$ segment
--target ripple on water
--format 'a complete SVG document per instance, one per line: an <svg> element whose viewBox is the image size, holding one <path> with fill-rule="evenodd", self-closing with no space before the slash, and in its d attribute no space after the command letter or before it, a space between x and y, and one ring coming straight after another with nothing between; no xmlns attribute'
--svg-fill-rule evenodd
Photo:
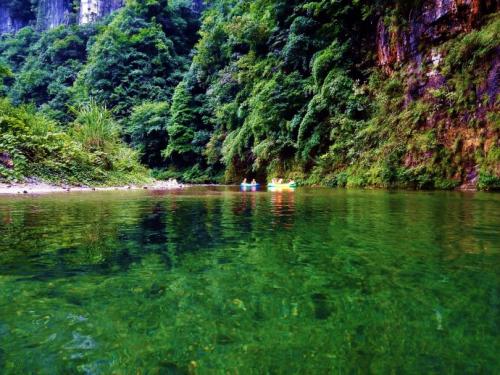
<svg viewBox="0 0 500 375"><path fill-rule="evenodd" d="M79 315L71 313L69 315L68 313L67 319L71 321L73 323L79 323L84 322L88 320L88 318L82 315Z"/></svg>
<svg viewBox="0 0 500 375"><path fill-rule="evenodd" d="M73 332L73 338L70 342L65 345L65 349L70 350L91 350L95 348L96 347L96 343L94 339L90 336L88 335L83 335L77 332Z"/></svg>
<svg viewBox="0 0 500 375"><path fill-rule="evenodd" d="M379 191L298 190L294 193L255 194L219 193L151 196L146 193L43 197L30 200L0 199L0 215L7 213L12 217L9 224L0 226L0 374L67 374L160 373L329 373L443 373L453 371L500 374L500 358L497 352L500 322L499 245L500 195L465 197L459 194L390 193Z"/></svg>
<svg viewBox="0 0 500 375"><path fill-rule="evenodd" d="M105 367L109 366L109 361L103 360L97 360L97 361L90 363L80 365L77 367L78 371L86 375L92 375L99 374L103 373Z"/></svg>

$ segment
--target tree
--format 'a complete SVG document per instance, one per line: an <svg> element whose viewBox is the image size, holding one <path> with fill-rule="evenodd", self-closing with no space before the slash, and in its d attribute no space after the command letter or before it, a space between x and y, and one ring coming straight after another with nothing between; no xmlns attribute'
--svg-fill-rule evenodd
<svg viewBox="0 0 500 375"><path fill-rule="evenodd" d="M164 159L161 152L166 148L168 138L166 129L169 118L169 106L167 102L146 102L134 107L130 116L125 123L126 132L130 138L132 146L140 152L141 156L141 161L150 167L157 168L164 166Z"/></svg>
<svg viewBox="0 0 500 375"><path fill-rule="evenodd" d="M173 165L180 167L185 167L195 162L198 156L193 143L195 135L195 131L193 125L194 115L191 103L192 98L187 89L186 82L182 81L176 88L172 100L171 113L171 117L167 127L168 139L168 144L163 154Z"/></svg>

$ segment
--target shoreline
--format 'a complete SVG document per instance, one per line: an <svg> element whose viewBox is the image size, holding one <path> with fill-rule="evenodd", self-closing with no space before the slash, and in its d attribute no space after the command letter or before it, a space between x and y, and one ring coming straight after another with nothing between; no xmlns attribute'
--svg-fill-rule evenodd
<svg viewBox="0 0 500 375"><path fill-rule="evenodd" d="M16 195L38 195L58 193L79 192L119 191L140 190L176 190L189 186L184 184L180 184L175 181L154 181L156 182L137 185L133 184L120 186L104 186L100 187L84 186L58 185L40 182L30 183L0 183L0 196Z"/></svg>
<svg viewBox="0 0 500 375"><path fill-rule="evenodd" d="M239 185L217 184L187 184L179 183L175 180L161 181L155 180L152 182L141 184L131 184L115 186L86 186L60 185L41 182L12 183L0 182L0 196L41 195L74 192L92 192L145 190L164 191L179 190L187 187L198 186L237 186ZM469 186L461 186L452 190L429 190L407 189L395 189L405 191L453 191L463 193L476 193L480 191L476 188L472 188ZM391 190L391 189L373 186L361 188L363 190ZM312 185L308 187L322 187L319 185ZM350 188L342 188L345 189L352 189Z"/></svg>

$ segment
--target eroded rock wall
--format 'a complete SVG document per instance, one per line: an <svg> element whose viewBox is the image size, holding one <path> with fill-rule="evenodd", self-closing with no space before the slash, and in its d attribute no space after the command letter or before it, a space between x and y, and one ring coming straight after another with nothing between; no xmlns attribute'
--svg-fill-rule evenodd
<svg viewBox="0 0 500 375"><path fill-rule="evenodd" d="M433 59L432 52L433 47L455 37L459 34L470 31L481 23L485 16L500 9L498 0L426 0L421 8L411 13L406 25L387 25L382 17L379 21L377 29L377 42L378 62L388 73L398 64L413 60L417 63L422 63L424 58Z"/></svg>
<svg viewBox="0 0 500 375"><path fill-rule="evenodd" d="M98 19L103 17L122 7L123 5L123 0L81 0L79 18L79 24L85 24L89 23L94 22Z"/></svg>
<svg viewBox="0 0 500 375"><path fill-rule="evenodd" d="M71 0L39 0L38 6L37 19L36 25L39 30L46 30L54 28L58 26L66 24L70 24L72 20L72 7Z"/></svg>
<svg viewBox="0 0 500 375"><path fill-rule="evenodd" d="M447 71L443 69L448 54L447 43L458 40L472 31L480 29L487 22L488 16L500 10L499 2L495 0L425 0L421 8L413 11L407 20L398 24L386 24L383 18L378 21L376 41L378 64L389 77L396 75L403 85L405 93L404 106L408 106L417 100L428 104L432 109L416 130L418 132L435 131L437 143L448 150L453 150L454 162L461 165L460 172L453 178L463 182L462 189L473 189L477 186L480 167L476 155L487 155L495 147L499 147L499 132L492 114L499 112L500 47L493 53L486 56L478 63L475 72ZM405 165L408 169L424 163L426 159L437 157L435 153L429 152L420 154L409 151L405 157ZM500 159L493 169L492 175L500 176ZM458 97L467 97L467 105L456 102ZM438 96L440 92L446 93L444 98ZM460 82L460 89L453 80Z"/></svg>
<svg viewBox="0 0 500 375"><path fill-rule="evenodd" d="M6 0L0 0L0 34L9 33L14 33L23 27L30 25L35 27L39 30L46 30L54 28L61 25L65 25L77 23L82 24L93 22L109 14L123 6L125 0L80 0L79 6L75 6L74 0L23 0L13 5Z"/></svg>
<svg viewBox="0 0 500 375"><path fill-rule="evenodd" d="M11 9L5 1L0 1L0 35L6 33L14 33L23 27L27 26L29 22L29 17L27 20L25 13L17 14Z"/></svg>
<svg viewBox="0 0 500 375"><path fill-rule="evenodd" d="M108 15L120 8L123 7L125 0L80 0L79 6L75 7L73 0L21 0L14 11L7 0L0 0L0 34L10 33L14 33L23 27L30 25L35 26L40 30L47 30L61 25L77 23L80 24L88 24ZM204 4L203 0L192 0L192 9L197 12L201 12L204 8Z"/></svg>

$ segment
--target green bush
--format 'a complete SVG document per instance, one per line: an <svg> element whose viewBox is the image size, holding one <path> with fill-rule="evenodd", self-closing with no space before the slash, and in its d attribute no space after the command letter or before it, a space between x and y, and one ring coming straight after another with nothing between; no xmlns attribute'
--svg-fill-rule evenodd
<svg viewBox="0 0 500 375"><path fill-rule="evenodd" d="M0 99L0 153L7 153L13 160L13 168L0 167L0 179L11 181L21 181L28 177L36 177L48 182L79 184L117 184L144 181L148 179L146 171L138 162L138 155L120 142L115 130L96 131L104 126L108 126L113 121L104 113L108 125L93 125L92 120L104 121L95 115L91 116L89 108L84 109L79 115L79 121L74 124L70 135L62 131L55 122L36 112L32 106L25 106L15 107L6 99Z"/></svg>
<svg viewBox="0 0 500 375"><path fill-rule="evenodd" d="M482 190L500 190L500 178L499 176L495 176L490 174L481 172L479 176L478 187Z"/></svg>
<svg viewBox="0 0 500 375"><path fill-rule="evenodd" d="M125 131L130 138L131 144L141 155L142 162L150 167L155 168L161 167L164 163L164 159L161 154L167 143L168 137L166 128L170 117L169 104L166 102L145 102L133 108L130 116L125 122Z"/></svg>
<svg viewBox="0 0 500 375"><path fill-rule="evenodd" d="M71 108L76 118L75 119L70 133L73 138L79 142L90 152L101 151L101 152L110 153L116 148L119 142L119 138L120 130L111 113L105 106L99 106L93 98L87 104L81 104L77 107Z"/></svg>

